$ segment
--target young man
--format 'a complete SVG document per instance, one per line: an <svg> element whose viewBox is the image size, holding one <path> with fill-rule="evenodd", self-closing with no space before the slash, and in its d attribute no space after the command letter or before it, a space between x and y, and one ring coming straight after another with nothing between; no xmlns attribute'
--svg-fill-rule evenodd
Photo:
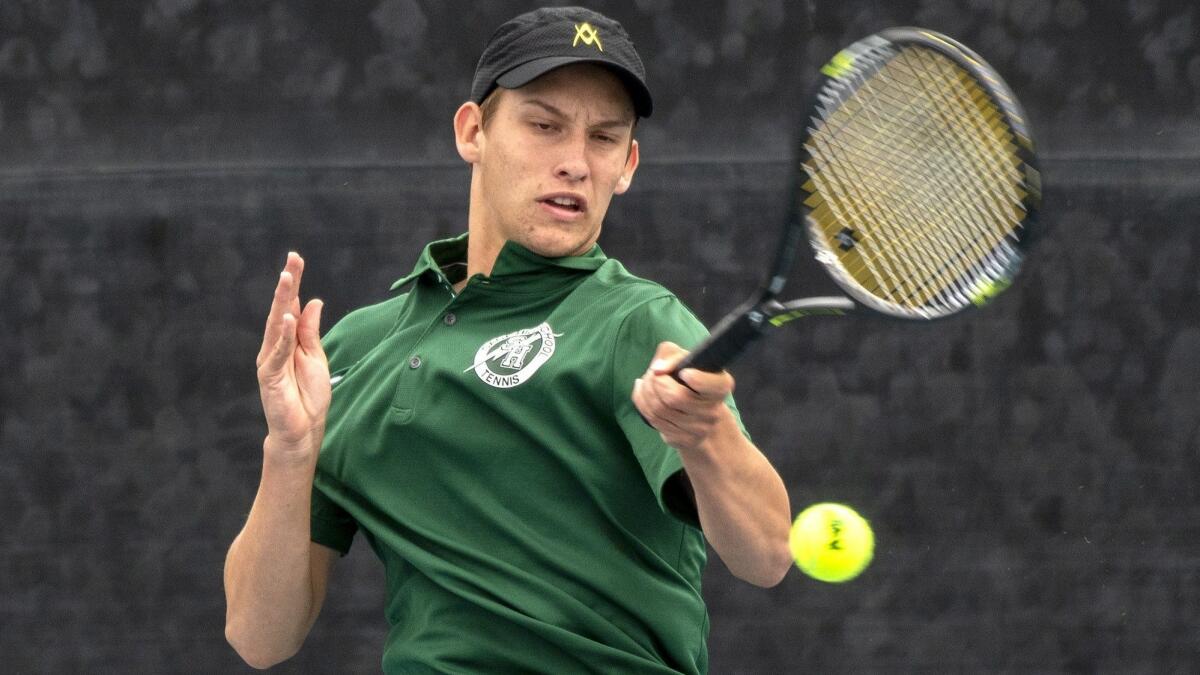
<svg viewBox="0 0 1200 675"><path fill-rule="evenodd" d="M319 340L320 300L299 304L302 259L290 253L276 289L258 361L260 392L268 425L260 487L246 525L230 547L225 571L228 640L249 664L263 668L295 654L320 610L332 561L360 530L383 561L387 579L389 634L382 663L386 672L705 673L708 616L699 593L706 538L734 574L761 587L777 584L791 565L786 542L790 513L784 483L743 432L733 404L731 375L682 370L683 385L668 373L688 346L702 339L705 330L669 291L631 275L595 245L610 199L628 189L640 160L634 122L652 111L642 63L619 23L582 8L555 8L520 15L497 30L480 60L470 100L453 117L458 152L472 166L468 235L429 244L412 272L394 285L407 292L349 315Z"/></svg>

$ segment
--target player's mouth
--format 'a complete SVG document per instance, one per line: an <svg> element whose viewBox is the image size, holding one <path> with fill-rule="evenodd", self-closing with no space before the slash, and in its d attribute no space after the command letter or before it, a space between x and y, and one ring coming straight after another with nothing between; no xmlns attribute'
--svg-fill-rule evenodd
<svg viewBox="0 0 1200 675"><path fill-rule="evenodd" d="M556 218L566 220L576 219L587 211L587 200L579 195L564 193L557 193L544 196L536 200L541 204L543 209Z"/></svg>

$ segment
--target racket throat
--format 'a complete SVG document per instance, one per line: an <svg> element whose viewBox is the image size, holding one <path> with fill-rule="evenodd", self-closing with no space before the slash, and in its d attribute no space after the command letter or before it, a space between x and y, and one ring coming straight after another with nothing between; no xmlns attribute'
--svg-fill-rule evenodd
<svg viewBox="0 0 1200 675"><path fill-rule="evenodd" d="M799 299L781 303L772 301L776 308L767 321L772 326L777 327L796 319L818 316L841 316L854 309L855 305L850 299L844 296L824 296Z"/></svg>
<svg viewBox="0 0 1200 675"><path fill-rule="evenodd" d="M690 367L709 372L719 372L734 360L769 327L769 304L779 305L773 300L762 302L755 300L746 303L720 321L712 330L708 338L694 348L679 364L675 372Z"/></svg>
<svg viewBox="0 0 1200 675"><path fill-rule="evenodd" d="M855 306L851 300L843 296L808 297L781 303L773 298L752 300L747 302L726 317L712 329L710 336L683 359L674 372L690 367L710 372L716 372L725 368L744 352L747 347L767 330L799 318L815 316L838 316L852 310Z"/></svg>

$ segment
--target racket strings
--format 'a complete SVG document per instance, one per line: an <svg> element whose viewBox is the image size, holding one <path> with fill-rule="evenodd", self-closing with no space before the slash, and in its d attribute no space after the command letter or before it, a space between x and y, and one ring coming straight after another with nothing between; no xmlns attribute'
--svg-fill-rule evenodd
<svg viewBox="0 0 1200 675"><path fill-rule="evenodd" d="M933 124L934 138L943 151L972 159L971 163L949 162L937 166L952 169L954 181L932 183L936 187L950 190L949 198L956 210L943 212L953 216L953 226L944 230L957 237L959 246L941 271L951 274L944 279L947 290L954 290L959 302L967 301L976 290L973 282L982 275L994 278L1006 273L1008 252L1016 252L1007 241L1020 217L1007 222L1004 211L1021 204L1015 186L1021 179L1014 157L1013 137L999 112L970 76L947 59L929 50L908 50L894 64L901 71L913 65L911 73L931 101L941 100L941 105L931 106L941 124ZM966 254L969 249L974 249L974 261ZM936 77L921 77L924 72L933 73Z"/></svg>
<svg viewBox="0 0 1200 675"><path fill-rule="evenodd" d="M859 138L851 149L848 144L839 142L837 150L855 152L854 161L845 163L849 180L860 186L870 185L872 177L881 182L881 186L894 200L900 195L899 201L887 202L888 195L872 195L871 201L874 207L861 222L869 222L886 232L886 236L895 240L898 245L893 250L881 249L873 256L862 256L858 263L869 266L874 258L890 268L890 272L872 269L875 278L892 278L900 288L895 290L910 297L921 289L906 282L915 281L919 274L913 263L927 247L928 242L905 237L901 218L911 219L919 216L919 207L910 190L905 190L905 183L911 183L899 169L905 166L895 162L895 153L908 151L888 144L891 136L886 126L880 122L875 110L864 100L857 102L861 107L859 113L870 117L871 137ZM860 170L864 156L872 159L873 171L864 172ZM931 197L925 194L923 201L927 204ZM879 205L890 207L878 210ZM843 200L854 204L854 199ZM880 154L877 150L883 150L886 154Z"/></svg>
<svg viewBox="0 0 1200 675"><path fill-rule="evenodd" d="M837 254L849 274L870 293L918 313L930 305L959 306L979 294L981 284L1005 275L1017 253L1010 240L1022 220L1021 165L1003 117L970 75L946 58L928 49L909 49L893 56L881 66L856 67L849 75L852 81L832 81L822 116L810 136L813 214L834 246L845 243L846 230L856 235L852 246Z"/></svg>
<svg viewBox="0 0 1200 675"><path fill-rule="evenodd" d="M907 110L890 117L883 115L876 115L872 114L872 125L877 132L872 139L869 139L869 144L861 147L878 147L881 142L885 141L889 136L903 138L895 134L893 129L887 128L883 128L883 133L878 133L881 127L878 121L892 119L904 120L906 116L910 118L916 116L922 119L928 120L931 112L926 106L906 104ZM962 189L956 189L952 192L948 192L944 190L932 193L927 190L921 196L921 202L928 204L938 201L945 202L947 196L951 196L962 193ZM944 237L940 237L930 240L942 244L939 251L934 252L934 256L943 258L947 256L956 257L962 257L961 254L956 255L953 250L948 250L944 247L947 241ZM928 188L930 187L935 188L942 186L947 182L945 177L939 179L926 175L922 186ZM911 218L914 214L913 213L914 200L907 200L905 211L904 215ZM893 179L889 181L889 188L895 189L898 187L903 188L906 186L895 184L898 182L894 177L896 172L892 172ZM884 87L882 92L876 92L879 98L884 99L888 98L889 88ZM863 110L869 114L874 112L875 105L863 105ZM911 152L919 151L918 148L892 148L896 151ZM885 162L895 162L896 157L886 156L882 158ZM922 244L927 244L929 241L915 240L911 240L911 243ZM922 251L928 254L931 249L927 246L921 246ZM964 175L960 172L955 182L960 182ZM880 74L880 78L888 78L886 71ZM923 101L919 98L909 98L908 101ZM871 98L862 99L868 103L872 102ZM946 212L946 208L939 208L938 211L942 212ZM888 101L888 105L896 106L894 102ZM960 239L957 243L961 244L964 242ZM912 255L911 249L908 253ZM903 182L902 178L899 182ZM895 236L894 232L891 236ZM859 86L864 86L865 83Z"/></svg>
<svg viewBox="0 0 1200 675"><path fill-rule="evenodd" d="M975 143L964 134L948 134L944 130L940 137L949 144L958 141L957 149L965 153L975 152L972 177L984 175L983 188L978 194L982 201L966 200L970 210L960 213L975 226L974 242L994 242L985 255L968 270L970 276L964 279L977 282L980 275L993 279L1007 276L1014 260L1019 254L1013 243L1017 240L1016 230L1022 221L1024 211L1020 160L1016 153L1015 138L999 111L980 87L967 73L942 57L919 51L913 54L945 77L921 80L926 87L938 86L943 97L956 98L964 113L946 122L943 130L950 127L953 121L963 121L972 127L977 135ZM970 294L976 293L978 282L965 289ZM945 117L945 110L938 110Z"/></svg>
<svg viewBox="0 0 1200 675"><path fill-rule="evenodd" d="M850 199L835 199L834 209L843 211L843 220L869 224L883 236L869 235L862 240L866 243L856 251L847 251L843 261L855 276L863 278L860 268L869 268L869 279L879 282L891 280L895 287L886 291L889 296L901 295L915 304L924 303L933 292L921 290L928 284L915 282L922 274L914 261L934 256L943 257L951 254L945 247L945 241L916 239L907 236L902 220L914 221L922 218L918 201L912 198L913 190L907 186L915 181L904 175L905 165L896 161L895 154L912 154L913 149L890 146L889 140L896 135L889 130L864 97L845 108L853 117L864 115L871 118L865 129L873 133L863 138L852 132L830 137L837 139L829 154L853 153L852 161L830 164L830 172L845 182L861 187L874 185L887 194L881 195L865 194L852 195ZM876 240L894 242L894 247L881 247L871 255L864 254ZM934 194L920 195L920 203L928 204L936 198ZM923 190L933 183L924 177L918 183ZM855 206L864 202L869 206L858 213L848 213L856 210ZM928 246L931 242L942 249L931 253ZM877 283L869 289L876 294L882 293ZM870 165L865 173L859 169L865 165ZM856 140L851 147L845 140ZM910 299L919 293L917 301Z"/></svg>
<svg viewBox="0 0 1200 675"><path fill-rule="evenodd" d="M936 211L943 214L957 214L955 225L959 227L970 226L969 222L964 222L963 218L969 215L962 210L963 203L954 197L968 194L962 181L977 178L976 174L955 169L956 165L951 164L927 165L931 168L941 167L941 175L935 177L926 173L924 187L933 188L933 192L926 191L922 196L921 202L937 206ZM942 138L933 137L932 141L945 140L945 130L955 118L967 119L966 115L958 115L950 119L935 106L939 103L945 107L946 102L930 95L925 77L902 83L906 87L916 85L924 88L926 96L909 100L932 102L933 106L906 106L910 115L914 112L919 115L918 122L934 122L931 128L935 132L940 134ZM948 234L957 240L953 241L945 236L939 236L930 240L942 244L937 251L932 251L932 257L925 258L926 262L935 262L939 260L946 260L953 266L954 262L971 261L962 245L969 242L961 235L961 230L945 229L941 234ZM950 279L933 279L939 287L946 286L964 273L960 263ZM903 58L895 60L892 70L898 70L905 63ZM892 87L883 87L880 99L887 99ZM971 247L975 249L975 259L988 254L977 247ZM906 211L911 215L913 203L909 200ZM922 246L922 251L927 254L931 253L930 246ZM938 266L935 271L943 273L947 265ZM887 79L890 74L885 70L879 77ZM957 151L961 152L962 148L950 148L950 152ZM965 206L972 207L976 205L968 201ZM958 245L947 249L947 245L952 243ZM956 293L961 302L963 294ZM944 142L941 151L947 150ZM896 119L905 119L903 114ZM946 173L947 168L951 168L951 173ZM895 105L889 100L887 104ZM910 69L909 75L913 74Z"/></svg>
<svg viewBox="0 0 1200 675"><path fill-rule="evenodd" d="M812 135L819 151L811 153L816 157L830 157L853 153L855 161L827 163L829 178L842 183L862 186L893 187L905 182L896 173L888 155L879 156L879 151L888 152L886 125L880 123L871 107L864 104L865 99L839 93L830 107L836 110L836 115L827 117L827 126L836 130L832 133ZM866 256L873 243L868 238L854 237L854 248L845 239L841 243L845 250L841 262L856 277L864 281L893 279L900 288L888 289L891 294L899 292L910 294L916 290L907 282L917 275L909 262L911 255L890 255L885 249ZM900 224L894 220L895 210L902 206L909 210L908 205L889 203L889 195L878 195L869 189L852 195L834 190L824 190L831 198L828 210L823 210L821 215L836 214L832 222L853 223L869 223L882 228ZM852 122L861 122L861 131L841 133ZM859 71L852 74L865 86L869 74ZM865 176L862 167L868 164L874 166L873 176ZM877 282L868 289L873 293L882 294ZM862 162L862 155L871 155L872 162ZM816 181L823 181L823 175L813 172Z"/></svg>
<svg viewBox="0 0 1200 675"><path fill-rule="evenodd" d="M880 199L869 199L872 204L891 204L880 213L871 208L860 214L860 222L868 222L881 229L895 231L885 232L886 236L896 239L895 255L888 255L885 248L875 255L856 258L858 265L870 266L873 258L891 268L890 273L876 268L871 270L873 279L892 278L900 288L892 290L911 296L916 289L905 283L919 275L913 269L911 263L918 255L911 247L927 243L896 235L905 232L897 216L911 219L919 215L916 201L908 197L912 190L905 192L905 184L914 182L902 176L893 156L896 152L911 153L912 149L891 147L892 152L881 156L873 150L881 149L887 150L889 137L894 135L881 123L872 106L862 104L866 98L858 101L858 109L852 104L845 109L853 116L865 115L871 118L869 130L874 131L870 137L856 139L853 150L857 155L852 162L846 162L844 168L853 175L840 177L860 186L870 184L870 178L883 182L881 186L889 194ZM872 156L874 168L871 175L865 176L855 169L864 164L863 155ZM843 200L843 209L854 204L856 200ZM928 204L934 196L925 194L921 201ZM845 151L847 144L839 141L840 149ZM833 173L842 173L841 169L834 169ZM905 195L896 203L897 195ZM881 173L880 167L888 169ZM878 288L871 288L875 292L879 292ZM923 185L931 184L927 180ZM855 257L848 253L847 257Z"/></svg>
<svg viewBox="0 0 1200 675"><path fill-rule="evenodd" d="M983 182L981 194L994 196L995 211L1002 213L1009 205L1023 210L1022 201L1024 196L1018 186L1024 181L1020 171L1021 162L1015 151L1015 138L996 106L991 103L986 92L964 71L942 56L916 49L908 54L923 61L927 68L940 74L941 78L924 78L920 81L927 90L936 85L944 100L958 100L963 114L952 120L947 120L946 127L952 127L955 122L965 123L973 127L977 135L971 138L978 143L960 143L967 140L965 133L953 135L960 141L958 149L965 153L974 153L974 167L991 178ZM938 108L939 113L945 116L945 109Z"/></svg>
<svg viewBox="0 0 1200 675"><path fill-rule="evenodd" d="M931 180L928 185L931 189L940 191L942 197L955 206L954 214L982 216L987 220L995 213L1002 211L998 204L1008 195L1001 194L1001 190L1012 182L1000 176L984 176L983 173L996 171L986 157L981 157L977 151L987 137L982 135L977 139L967 139L952 126L956 118L951 117L943 107L931 106L930 113L934 119L940 118L941 124L931 124L929 128L934 132L925 140L947 156L955 156L959 161L926 166L930 176L941 180ZM976 161L965 167L962 158L970 156L972 152ZM974 116L960 115L956 119L967 119ZM940 173L936 177L931 175L934 168Z"/></svg>
<svg viewBox="0 0 1200 675"><path fill-rule="evenodd" d="M847 248L842 255L842 263L857 279L877 282L868 289L874 294L884 294L880 284L885 280L892 280L895 286L885 292L892 295L899 293L910 296L919 291L910 281L918 277L918 271L912 264L915 254L911 249L914 242L896 237L894 233L902 227L896 215L910 215L913 209L908 196L901 197L899 202L887 204L885 195L876 195L868 190L860 190L859 194L850 196L831 191L826 191L831 197L828 211L836 217L822 220L831 224L871 224L870 228L862 226L848 228L850 233L839 230L840 248ZM876 172L870 177L865 176L856 164L848 163L843 166L830 165L828 171L833 180L862 185L868 180L875 180L877 187L887 190L902 183L902 179ZM877 249L871 227L883 231L898 244L891 250ZM846 144L818 141L828 153L847 152Z"/></svg>

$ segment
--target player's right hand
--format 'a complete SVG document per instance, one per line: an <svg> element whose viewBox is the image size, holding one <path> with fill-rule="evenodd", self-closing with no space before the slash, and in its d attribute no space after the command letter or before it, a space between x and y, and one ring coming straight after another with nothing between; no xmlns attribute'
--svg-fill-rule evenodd
<svg viewBox="0 0 1200 675"><path fill-rule="evenodd" d="M330 377L328 363L319 338L320 317L323 303L316 299L311 300L301 309L299 293L304 261L296 252L288 253L286 265L279 278L265 329L263 342L256 360L260 395L268 427L268 435L265 452L276 455L281 459L312 460L319 450L324 433L325 421L331 398Z"/></svg>

